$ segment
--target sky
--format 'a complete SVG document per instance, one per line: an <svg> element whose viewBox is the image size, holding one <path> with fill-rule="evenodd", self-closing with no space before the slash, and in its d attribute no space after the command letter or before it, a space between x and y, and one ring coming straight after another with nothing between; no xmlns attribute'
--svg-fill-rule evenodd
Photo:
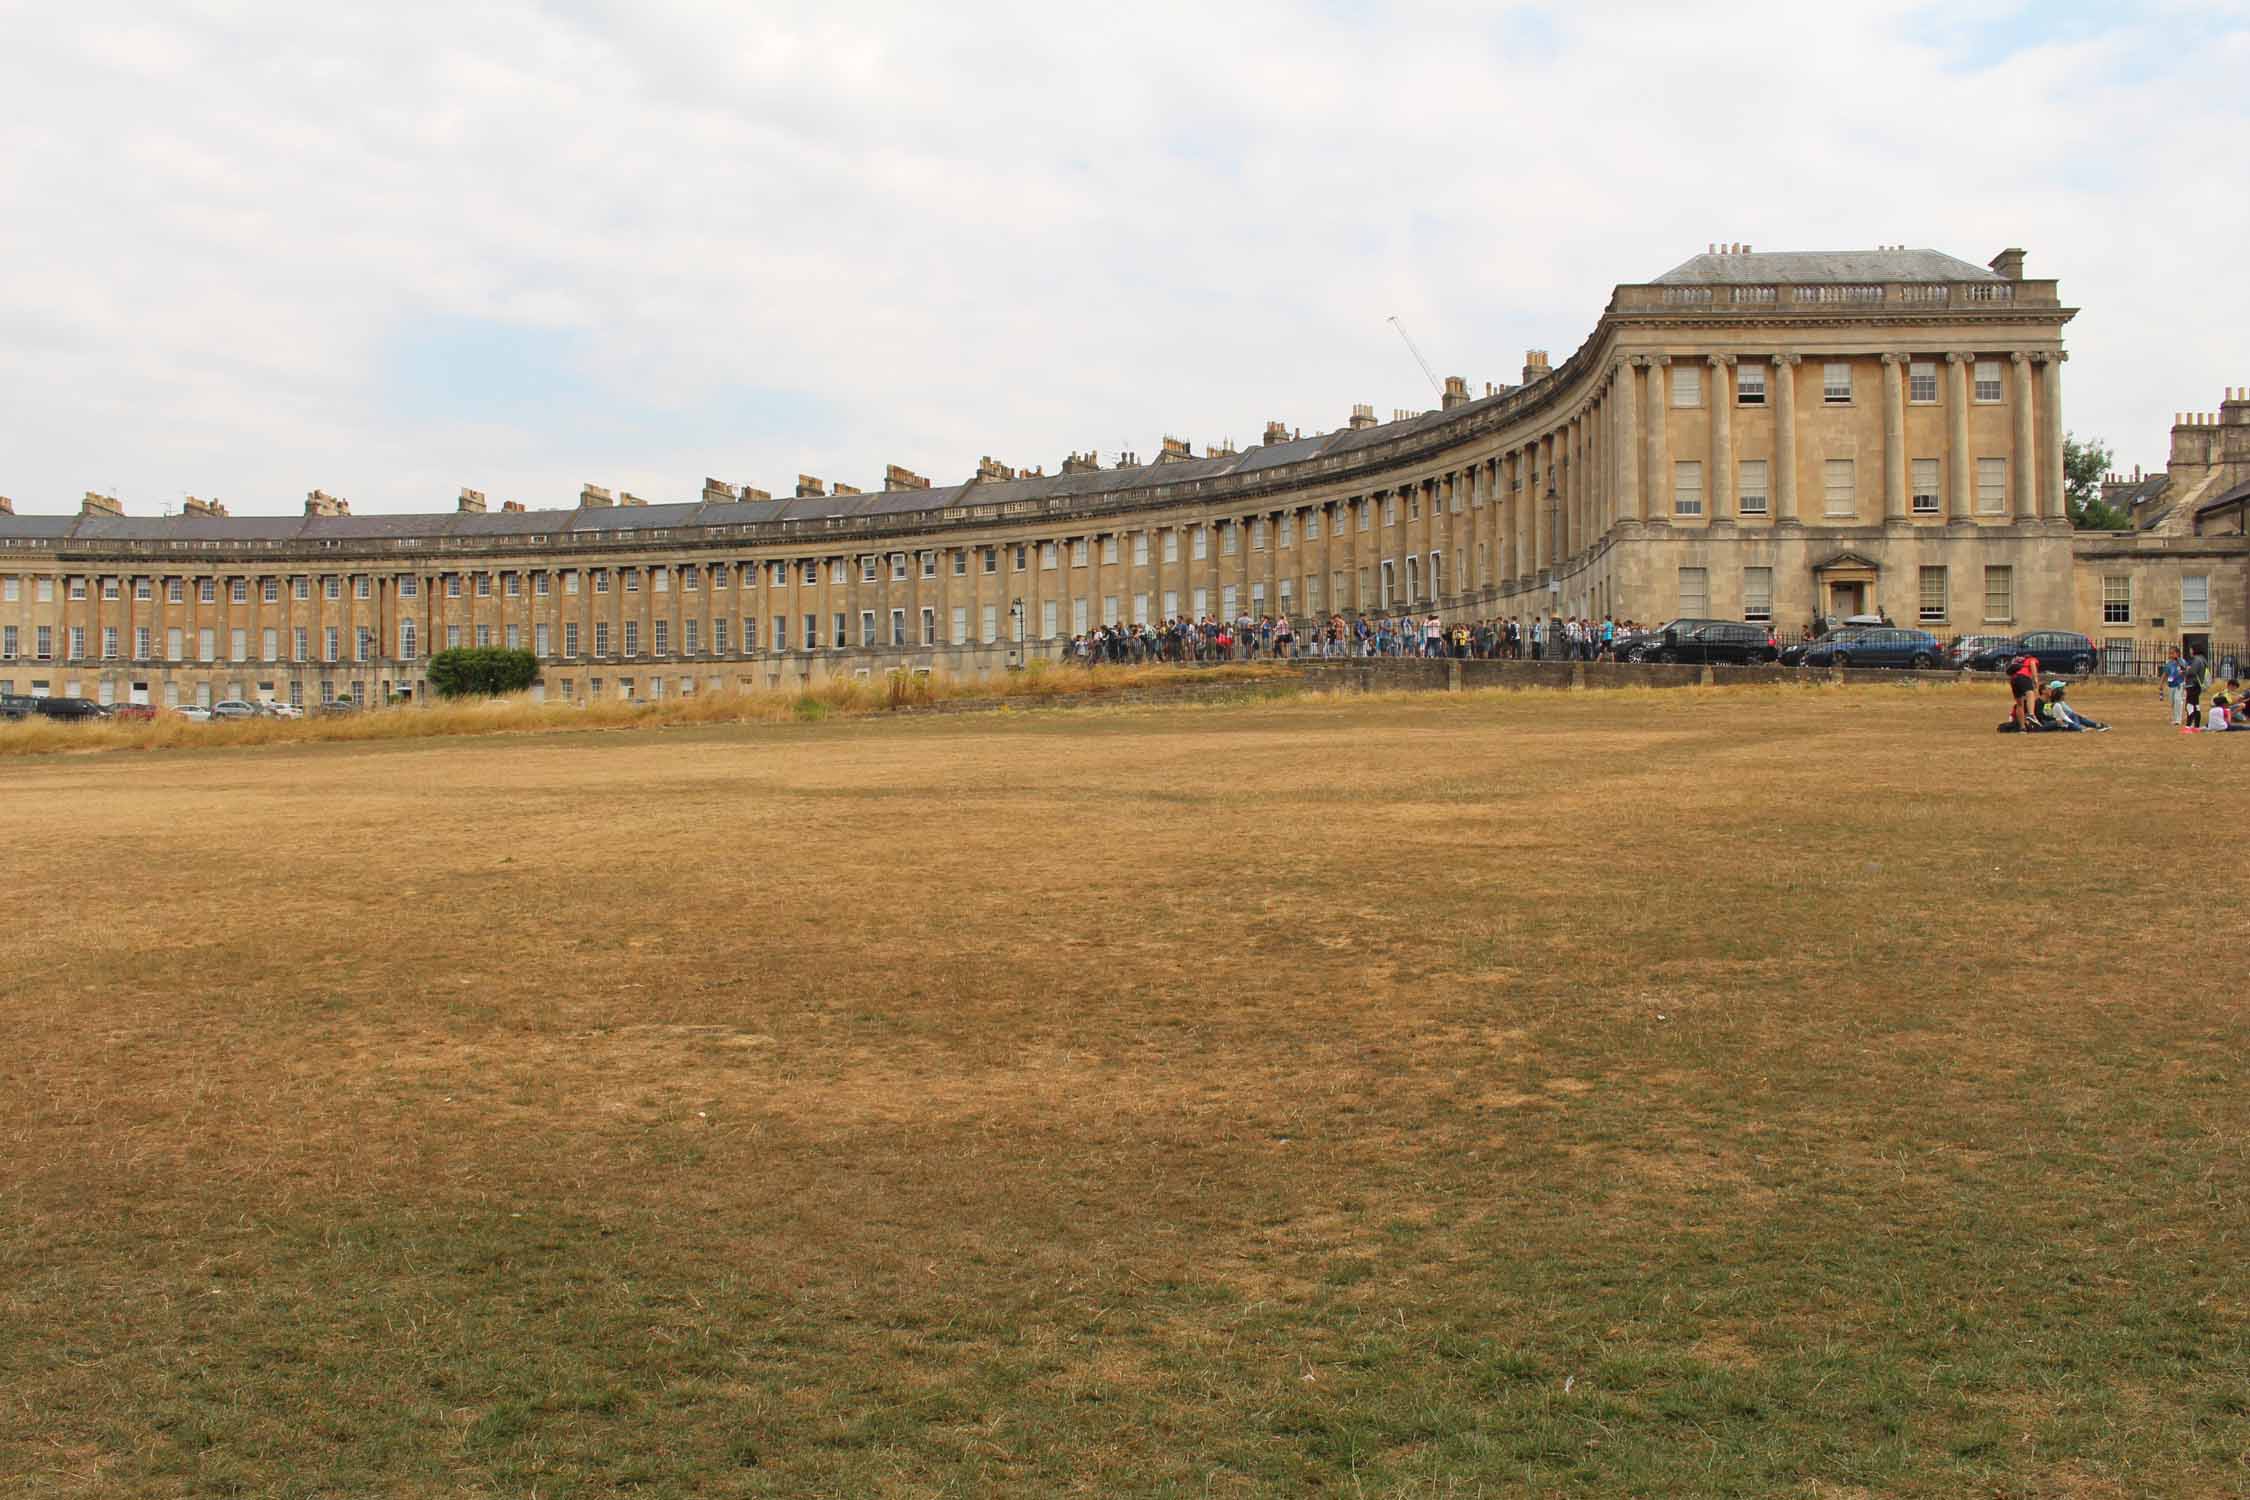
<svg viewBox="0 0 2250 1500"><path fill-rule="evenodd" d="M1069 452L1256 443L1268 419L1313 432L1343 425L1355 403L1422 410L1436 398L1390 321L1397 316L1439 374L1512 383L1530 347L1563 359L1592 331L1615 283L1649 280L1716 240L1787 250L1927 245L1978 263L2013 245L2082 312L2067 329L2066 425L2112 443L2122 465L2162 466L2173 412L2212 409L2250 365L2250 0L1901 6L1373 3L1063 6L956 0L947 6L574 0L319 6L264 0L0 0L0 490L24 513L70 512L89 489L150 515L197 494L244 514L297 512L315 487L369 512L450 509L463 486L535 507L572 505L582 482L662 501L696 498L706 475L786 495L800 473L877 489L890 462L945 483L967 479L982 456L1052 471Z"/></svg>

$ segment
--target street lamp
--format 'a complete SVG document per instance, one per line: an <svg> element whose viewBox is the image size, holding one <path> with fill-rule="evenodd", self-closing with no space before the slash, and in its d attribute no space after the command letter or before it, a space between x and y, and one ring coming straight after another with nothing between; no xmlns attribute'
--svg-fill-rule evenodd
<svg viewBox="0 0 2250 1500"><path fill-rule="evenodd" d="M1008 650L1008 665L1012 668L1022 665L1024 607L1022 599L1017 597L1011 601L1010 614L1013 625L1012 637Z"/></svg>

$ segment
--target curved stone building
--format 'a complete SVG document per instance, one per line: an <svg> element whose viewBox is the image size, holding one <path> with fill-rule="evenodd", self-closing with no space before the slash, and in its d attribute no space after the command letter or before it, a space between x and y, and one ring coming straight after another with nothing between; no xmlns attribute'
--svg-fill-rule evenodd
<svg viewBox="0 0 2250 1500"><path fill-rule="evenodd" d="M1018 662L1102 621L1432 608L1451 617L1699 614L1804 626L1815 616L1878 611L1943 633L2071 625L2076 607L2061 458L2062 307L2054 281L2025 280L2020 250L1979 266L1927 249L1773 254L1720 245L1648 283L1619 286L1582 346L1556 366L1534 351L1518 384L1474 395L1456 378L1439 409L1380 421L1363 406L1343 428L1305 437L1272 423L1260 447L1196 455L1174 439L1149 464L1072 455L1056 473L1018 473L988 459L969 482L939 487L893 465L880 492L801 478L789 499L710 480L696 502L649 504L588 485L569 509L490 508L470 490L450 513L366 516L316 490L298 517L242 516L193 500L181 516L137 517L92 494L76 515L0 514L0 682L14 690L167 703L418 691L426 657L451 645L518 644L541 655L547 697L677 694L911 665L972 674Z"/></svg>

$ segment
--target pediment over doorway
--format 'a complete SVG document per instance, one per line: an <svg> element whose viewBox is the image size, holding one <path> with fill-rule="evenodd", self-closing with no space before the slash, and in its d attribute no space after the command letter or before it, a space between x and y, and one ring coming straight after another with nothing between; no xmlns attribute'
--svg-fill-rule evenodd
<svg viewBox="0 0 2250 1500"><path fill-rule="evenodd" d="M1871 573L1880 572L1880 564L1875 560L1863 554L1848 550L1839 552L1822 561L1813 564L1811 570L1816 574L1838 571L1860 571Z"/></svg>

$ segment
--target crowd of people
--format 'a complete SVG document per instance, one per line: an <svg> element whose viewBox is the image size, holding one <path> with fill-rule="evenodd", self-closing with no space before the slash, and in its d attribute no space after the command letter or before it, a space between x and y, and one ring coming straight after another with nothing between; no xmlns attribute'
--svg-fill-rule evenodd
<svg viewBox="0 0 2250 1500"><path fill-rule="evenodd" d="M1073 637L1067 648L1068 659L1082 664L1411 657L1594 661L1614 659L1618 641L1643 628L1632 620L1521 616L1448 623L1434 613L1347 617L1340 613L1298 624L1287 615L1175 618L1159 625L1133 624L1104 625Z"/></svg>

